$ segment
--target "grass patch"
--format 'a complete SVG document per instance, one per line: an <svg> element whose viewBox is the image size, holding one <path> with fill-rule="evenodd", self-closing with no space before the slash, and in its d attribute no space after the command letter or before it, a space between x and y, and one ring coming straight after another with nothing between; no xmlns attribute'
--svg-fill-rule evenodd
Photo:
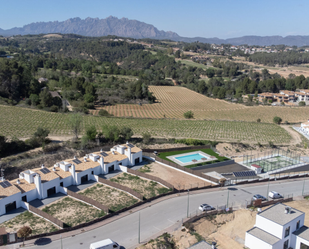
<svg viewBox="0 0 309 249"><path fill-rule="evenodd" d="M5 227L7 232L9 232L18 231L21 227L25 226L29 226L32 230L32 234L30 235L37 235L37 234L53 232L58 230L58 228L50 222L28 211L26 211L21 214L10 220L5 222L0 225Z"/></svg>
<svg viewBox="0 0 309 249"><path fill-rule="evenodd" d="M106 215L104 212L84 203L69 197L65 197L54 203L45 207L41 210L57 218L65 223L69 226L73 227L80 224L91 221L102 216Z"/></svg>
<svg viewBox="0 0 309 249"><path fill-rule="evenodd" d="M144 173L148 173L152 172L151 167L151 165L145 165L139 169L137 170L140 172Z"/></svg>
<svg viewBox="0 0 309 249"><path fill-rule="evenodd" d="M174 151L170 152L162 152L157 156L160 158L174 163L176 163L166 157L171 156L172 156L180 154L193 152L198 150L203 152L209 155L214 156L217 158L216 160L212 161L189 165L184 167L188 168L192 168L205 165L211 164L224 161L231 160L227 158L219 156L217 153L210 149L195 149L191 150Z"/></svg>
<svg viewBox="0 0 309 249"><path fill-rule="evenodd" d="M122 173L122 174L110 179L112 181L128 187L141 194L147 199L154 197L158 195L166 193L172 190L167 188L166 188L156 182L140 178L140 177L130 174L126 173Z"/></svg>
<svg viewBox="0 0 309 249"><path fill-rule="evenodd" d="M99 183L98 183L93 186L88 188L85 190L81 192L79 192L79 194L84 195L92 199L97 201L106 206L112 211L115 212L127 207L131 206L138 202L138 200L130 195L126 193Z"/></svg>

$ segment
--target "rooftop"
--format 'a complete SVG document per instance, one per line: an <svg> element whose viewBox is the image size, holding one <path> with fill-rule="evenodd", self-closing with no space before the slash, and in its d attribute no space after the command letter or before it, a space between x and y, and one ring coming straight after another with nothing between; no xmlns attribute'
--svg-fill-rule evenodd
<svg viewBox="0 0 309 249"><path fill-rule="evenodd" d="M82 158L67 160L65 161L67 162L75 165L75 172L81 172L91 168L94 168L100 165L98 161L97 162L93 162L92 160L88 158L85 160L87 160L85 163L83 156Z"/></svg>
<svg viewBox="0 0 309 249"><path fill-rule="evenodd" d="M21 192L15 185L8 181L4 181L2 182L7 182L7 186L6 186L1 184L0 187L0 199L3 199L4 198L15 194Z"/></svg>
<svg viewBox="0 0 309 249"><path fill-rule="evenodd" d="M57 174L55 174L52 170L48 170L50 169L44 167L44 168L33 169L32 171L36 172L37 173L41 176L41 182L43 183L49 181L50 181L59 177Z"/></svg>
<svg viewBox="0 0 309 249"><path fill-rule="evenodd" d="M285 212L285 208L288 207L288 206L281 203L278 203L274 205L257 214L258 215L265 218L270 220L280 225L284 225L300 216L304 214L304 213L296 209L292 208L291 209L291 213L286 214Z"/></svg>
<svg viewBox="0 0 309 249"><path fill-rule="evenodd" d="M308 227L304 226L302 226L302 227L294 232L293 233L294 235L299 236L299 237L304 239L308 241L309 239L309 231Z"/></svg>
<svg viewBox="0 0 309 249"><path fill-rule="evenodd" d="M261 229L257 227L253 227L253 228L246 232L257 238L271 245L273 245L277 243L280 239L273 235L269 233L268 233Z"/></svg>
<svg viewBox="0 0 309 249"><path fill-rule="evenodd" d="M70 171L65 171L60 168L61 167L51 167L48 169L60 177L60 179L61 179L71 176L71 175ZM55 168L55 171L53 171L53 168Z"/></svg>
<svg viewBox="0 0 309 249"><path fill-rule="evenodd" d="M29 183L24 179L19 179L20 183L21 184L17 184L17 179L14 180L10 182L13 184L23 193L30 191L36 188L35 184L33 183Z"/></svg>
<svg viewBox="0 0 309 249"><path fill-rule="evenodd" d="M108 155L106 156L104 156L104 164L108 164L115 161L120 161L127 158L127 156L116 151L114 151L114 155L111 151L107 152L104 152ZM100 155L101 152L96 152L94 153Z"/></svg>
<svg viewBox="0 0 309 249"><path fill-rule="evenodd" d="M191 249L210 249L213 247L205 241L201 241L197 243L190 247L188 248Z"/></svg>

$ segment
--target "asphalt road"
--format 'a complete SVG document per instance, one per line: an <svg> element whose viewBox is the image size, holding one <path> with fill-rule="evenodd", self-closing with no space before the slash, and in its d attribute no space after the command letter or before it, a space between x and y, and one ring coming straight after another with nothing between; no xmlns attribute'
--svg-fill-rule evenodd
<svg viewBox="0 0 309 249"><path fill-rule="evenodd" d="M63 249L82 249L89 248L90 243L109 238L110 238L126 248L134 248L138 243L139 219L139 213L134 213L127 216L99 228L68 238L62 239ZM141 241L147 241L148 238L175 224L177 221L180 225L182 218L187 218L188 199L188 195L184 195L169 199L146 208L140 211L140 237ZM203 203L209 204L215 207L226 205L228 200L230 206L236 207L239 206L245 206L246 202L250 200L254 194L260 194L266 196L268 187L268 183L263 183L263 185L245 185L231 186L229 189L225 188L212 192L206 190L202 193L189 195L189 213L195 213L199 205ZM296 179L295 180L285 181L270 182L269 187L269 191L276 191L283 195L301 196L304 181ZM32 248L41 248L48 249L61 248L61 239L44 245L31 247ZM309 192L309 177L305 184L305 188L304 192Z"/></svg>

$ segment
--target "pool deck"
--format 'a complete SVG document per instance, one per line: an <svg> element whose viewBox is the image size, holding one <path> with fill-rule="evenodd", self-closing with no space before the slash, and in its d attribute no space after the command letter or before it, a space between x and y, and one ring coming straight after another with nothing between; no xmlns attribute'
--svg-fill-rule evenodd
<svg viewBox="0 0 309 249"><path fill-rule="evenodd" d="M217 158L213 156L207 154L207 153L200 151L194 151L192 152L180 154L175 155L166 157L167 158L172 161L181 166L186 166L190 165L195 164L206 162L213 161L217 160ZM177 159L179 157L194 155L194 154L198 154L202 155L204 159L192 161L185 163Z"/></svg>

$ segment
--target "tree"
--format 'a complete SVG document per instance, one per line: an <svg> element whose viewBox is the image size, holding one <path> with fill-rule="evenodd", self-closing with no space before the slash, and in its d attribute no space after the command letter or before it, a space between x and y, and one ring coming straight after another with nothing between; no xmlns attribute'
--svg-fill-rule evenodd
<svg viewBox="0 0 309 249"><path fill-rule="evenodd" d="M180 58L181 55L180 50L177 50L175 53L175 58Z"/></svg>
<svg viewBox="0 0 309 249"><path fill-rule="evenodd" d="M120 135L124 140L128 141L133 136L133 132L131 128L129 127L122 127L120 130Z"/></svg>
<svg viewBox="0 0 309 249"><path fill-rule="evenodd" d="M273 122L277 124L279 124L283 121L282 120L280 117L276 116L273 118Z"/></svg>
<svg viewBox="0 0 309 249"><path fill-rule="evenodd" d="M48 89L49 88L45 88L39 95L41 104L43 107L50 107L53 103L53 98Z"/></svg>
<svg viewBox="0 0 309 249"><path fill-rule="evenodd" d="M184 113L184 117L187 119L191 119L194 118L194 113L192 111L188 111Z"/></svg>
<svg viewBox="0 0 309 249"><path fill-rule="evenodd" d="M305 101L301 101L297 104L300 106L306 106L306 105Z"/></svg>
<svg viewBox="0 0 309 249"><path fill-rule="evenodd" d="M39 104L40 100L39 96L36 94L31 94L29 98L30 98L31 102L32 105L35 106Z"/></svg>
<svg viewBox="0 0 309 249"><path fill-rule="evenodd" d="M95 140L97 133L97 131L95 125L91 125L91 126L86 127L86 137L89 138L87 139L91 141Z"/></svg>
<svg viewBox="0 0 309 249"><path fill-rule="evenodd" d="M206 74L208 78L212 78L215 74L215 73L214 69L210 68L209 67L206 71Z"/></svg>
<svg viewBox="0 0 309 249"><path fill-rule="evenodd" d="M73 113L75 114L70 114L68 120L68 124L74 135L76 140L78 139L78 136L81 130L82 122L82 115L78 113Z"/></svg>
<svg viewBox="0 0 309 249"><path fill-rule="evenodd" d="M32 234L32 229L28 226L24 226L20 228L17 232L17 236L21 238L23 238L23 247L24 245L25 238Z"/></svg>
<svg viewBox="0 0 309 249"><path fill-rule="evenodd" d="M143 143L148 144L150 142L151 138L151 134L147 132L142 134Z"/></svg>
<svg viewBox="0 0 309 249"><path fill-rule="evenodd" d="M41 128L43 127L38 127L36 132L33 134L33 138L35 138L41 146L42 145L44 144L46 139L48 136L50 131L47 129Z"/></svg>

